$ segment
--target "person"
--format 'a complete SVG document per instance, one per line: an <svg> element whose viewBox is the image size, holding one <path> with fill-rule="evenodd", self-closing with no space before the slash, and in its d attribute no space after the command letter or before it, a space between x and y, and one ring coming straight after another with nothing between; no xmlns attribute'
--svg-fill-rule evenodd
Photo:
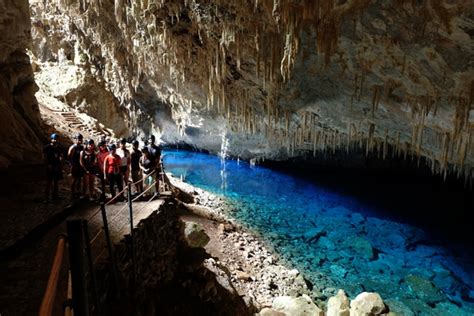
<svg viewBox="0 0 474 316"><path fill-rule="evenodd" d="M94 187L95 178L98 173L97 156L95 150L95 144L93 140L89 139L86 143L86 147L80 154L80 163L85 173L84 177L85 177L86 186L88 187L89 195L89 199L92 201L94 198L94 193L95 185Z"/></svg>
<svg viewBox="0 0 474 316"><path fill-rule="evenodd" d="M112 143L109 147L109 154L105 157L104 162L104 172L105 170L104 180L108 180L109 184L110 192L113 199L115 196L115 184L118 188L119 192L121 192L123 189L119 168L120 166L120 157L116 153L116 145ZM121 197L123 198L123 193L120 193Z"/></svg>
<svg viewBox="0 0 474 316"><path fill-rule="evenodd" d="M105 141L102 141L98 143L99 151L97 155L97 162L98 166L99 176L101 183L101 200L104 201L105 199L105 178L106 173L104 169L104 163L105 159L109 154Z"/></svg>
<svg viewBox="0 0 474 316"><path fill-rule="evenodd" d="M79 133L74 136L75 144L71 145L68 151L68 158L70 162L71 166L71 172L73 180L71 187L71 194L73 198L77 196L79 190L81 192L78 194L83 195L85 188L85 179L83 179L84 171L80 164L80 153L84 150L83 143L83 136ZM82 192L81 190L81 182L83 182L82 184Z"/></svg>
<svg viewBox="0 0 474 316"><path fill-rule="evenodd" d="M161 167L161 148L155 144L155 136L151 135L149 138L147 147L154 166L155 176L155 180L156 180L155 184L156 192L159 193L159 186Z"/></svg>
<svg viewBox="0 0 474 316"><path fill-rule="evenodd" d="M138 140L134 140L132 143L133 149L132 148L131 159L131 168L132 180L135 184L135 188L138 194L139 194L143 192L143 180L142 171L140 167L140 159L142 155L142 153L139 149L139 144Z"/></svg>
<svg viewBox="0 0 474 316"><path fill-rule="evenodd" d="M50 135L50 142L43 148L43 152L44 158L47 168L47 182L45 190L45 195L46 197L45 202L48 203L51 189L51 186L53 186L52 195L52 200L55 200L59 198L58 191L58 184L59 180L63 179L62 170L63 151L58 142L60 137L54 133Z"/></svg>
<svg viewBox="0 0 474 316"><path fill-rule="evenodd" d="M139 164L140 168L143 172L143 181L146 187L149 187L152 183L152 178L150 175L155 169L154 161L149 151L148 147L144 147L142 150L143 155L141 156Z"/></svg>
<svg viewBox="0 0 474 316"><path fill-rule="evenodd" d="M130 172L131 157L130 152L126 147L126 143L127 143L125 138L122 138L120 142L119 147L117 150L117 154L120 158L121 159L120 164L120 169L119 167L120 172L124 185L124 186L128 185L129 180Z"/></svg>

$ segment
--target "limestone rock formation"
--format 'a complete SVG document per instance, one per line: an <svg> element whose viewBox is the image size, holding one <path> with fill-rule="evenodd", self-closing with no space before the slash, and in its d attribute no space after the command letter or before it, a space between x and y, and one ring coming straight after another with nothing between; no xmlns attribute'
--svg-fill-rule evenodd
<svg viewBox="0 0 474 316"><path fill-rule="evenodd" d="M247 158L283 158L322 153L328 157L337 153L358 151L384 159L395 157L414 157L429 165L434 173L472 177L474 155L472 103L474 93L472 1L384 1L362 0L341 1L281 0L241 1L205 1L171 0L111 1L86 0L30 1L32 18L30 25L27 1L2 0L0 4L2 107L5 111L2 133L9 141L2 144L3 165L13 159L30 160L31 146L20 146L21 155L11 149L26 136L35 140L40 133L34 94L36 88L25 51L29 46L42 93L54 96L80 111L84 111L115 130L117 134L139 136L151 132L159 132L163 141L171 143L183 142L218 153L224 143L227 154ZM75 87L59 93L70 69L77 71ZM61 76L61 82L46 79L55 73ZM26 130L18 138L11 129Z"/></svg>
<svg viewBox="0 0 474 316"><path fill-rule="evenodd" d="M286 315L303 316L323 316L324 312L317 306L314 304L310 297L303 295L299 297L284 296L275 298L275 299L272 305L272 309L278 312L282 312Z"/></svg>
<svg viewBox="0 0 474 316"><path fill-rule="evenodd" d="M344 291L340 289L336 295L330 298L329 298L327 306L327 316L349 316L350 304L348 299Z"/></svg>
<svg viewBox="0 0 474 316"><path fill-rule="evenodd" d="M374 1L370 0L330 1L295 0L225 1L152 0L107 2L95 0L78 1L62 0L51 2L33 1L34 56L55 63L61 58L83 63L94 79L115 97L121 109L125 110L136 135L159 130L162 140L173 143L181 141L216 153L226 141L228 153L234 156L281 159L307 154L361 151L383 159L400 156L423 157L434 173L455 172L459 175L471 176L474 157L472 102L474 93L472 32L473 28L472 1Z"/></svg>
<svg viewBox="0 0 474 316"><path fill-rule="evenodd" d="M201 225L194 222L185 221L184 236L187 243L190 247L204 247L209 241L210 240L208 235L203 231L203 227Z"/></svg>
<svg viewBox="0 0 474 316"><path fill-rule="evenodd" d="M355 299L351 301L350 306L350 315L357 316L362 316L379 315L385 312L386 308L379 294L375 293L364 292L359 294Z"/></svg>

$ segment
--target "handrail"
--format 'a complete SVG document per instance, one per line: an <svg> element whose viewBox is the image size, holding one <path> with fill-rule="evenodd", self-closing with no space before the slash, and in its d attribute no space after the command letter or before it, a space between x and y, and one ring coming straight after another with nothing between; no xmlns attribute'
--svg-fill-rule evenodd
<svg viewBox="0 0 474 316"><path fill-rule="evenodd" d="M58 242L56 252L47 285L45 293L43 297L42 303L40 307L39 316L47 316L52 315L54 301L56 297L57 291L57 287L61 270L61 266L64 253L66 239L65 236L60 236Z"/></svg>
<svg viewBox="0 0 474 316"><path fill-rule="evenodd" d="M129 185L131 186L143 181L143 179L141 179L137 181L136 182L127 184L122 191L121 191L115 195L112 199L108 201L105 205L109 205L110 204L121 194L125 192ZM101 211L99 207L93 214L88 217L88 220L92 219L95 216ZM142 192L143 193L133 199L133 203L134 202L144 193ZM156 169L149 174L150 176L157 172L156 171ZM151 185L153 185L157 182L155 182ZM148 189L144 191L145 193ZM92 239L94 239L93 237Z"/></svg>
<svg viewBox="0 0 474 316"><path fill-rule="evenodd" d="M137 200L145 193L149 190L153 188L156 183L156 181L154 181L150 186L139 195L132 200L133 203ZM110 220L112 222L115 220L128 205L128 203L126 203L122 208L118 210ZM104 231L100 230L91 238L91 244L94 244L102 233ZM99 213L100 211L100 207L97 212L90 216L89 219L93 217ZM145 207L152 200L155 196L153 196L146 202ZM142 208L140 210L144 208L142 206Z"/></svg>

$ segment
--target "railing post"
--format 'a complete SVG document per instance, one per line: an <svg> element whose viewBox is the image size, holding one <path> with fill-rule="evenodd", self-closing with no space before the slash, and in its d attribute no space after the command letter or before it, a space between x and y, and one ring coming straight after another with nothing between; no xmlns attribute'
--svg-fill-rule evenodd
<svg viewBox="0 0 474 316"><path fill-rule="evenodd" d="M100 298L99 298L97 281L93 260L92 254L91 247L89 232L87 220L83 220L82 222L85 241L85 247L88 260L89 270L91 277L91 282L93 293L95 306L97 313L97 315L101 315Z"/></svg>
<svg viewBox="0 0 474 316"><path fill-rule="evenodd" d="M130 231L131 243L130 243L132 259L133 273L133 279L135 282L136 275L135 254L134 243L134 239L133 226L134 228L133 219L133 210L131 194L132 193L131 186L132 185L128 185L128 203L129 207L130 227Z"/></svg>
<svg viewBox="0 0 474 316"><path fill-rule="evenodd" d="M69 261L71 270L73 298L72 296L74 315L79 316L88 316L89 314L87 291L84 264L84 238L81 220L71 220L67 222L67 229L69 240L69 255L70 259Z"/></svg>
<svg viewBox="0 0 474 316"><path fill-rule="evenodd" d="M115 257L114 252L112 247L112 243L110 237L110 233L109 231L107 217L104 203L101 203L100 205L103 223L103 227L107 245L108 253L109 251L109 256L112 266L112 272L117 292L118 296L119 294L119 288L118 275Z"/></svg>

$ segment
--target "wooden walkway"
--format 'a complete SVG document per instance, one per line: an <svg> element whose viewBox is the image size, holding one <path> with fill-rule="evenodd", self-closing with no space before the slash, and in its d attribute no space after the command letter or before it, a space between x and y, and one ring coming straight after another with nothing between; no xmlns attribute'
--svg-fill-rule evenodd
<svg viewBox="0 0 474 316"><path fill-rule="evenodd" d="M88 207L74 218L87 220L92 252L96 262L108 256L106 239L103 227L103 221L99 205ZM124 202L117 202L106 206L107 221L111 240L113 244L120 242L126 235L130 234L130 213L128 203ZM148 201L140 201L132 202L133 216L133 227L136 228L140 221L147 218L155 211L159 210L160 206L164 203L164 199L160 198L155 198L154 200Z"/></svg>

